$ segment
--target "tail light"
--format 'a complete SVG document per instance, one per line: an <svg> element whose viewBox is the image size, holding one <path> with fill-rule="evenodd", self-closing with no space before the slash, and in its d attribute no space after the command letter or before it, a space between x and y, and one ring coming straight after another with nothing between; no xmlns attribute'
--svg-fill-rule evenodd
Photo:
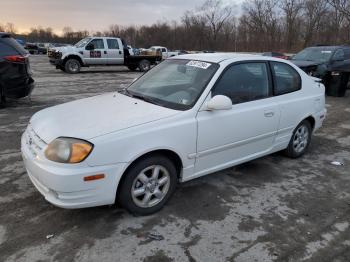
<svg viewBox="0 0 350 262"><path fill-rule="evenodd" d="M13 56L8 56L4 57L5 60L10 62L21 63L25 63L27 56L17 55L11 55Z"/></svg>

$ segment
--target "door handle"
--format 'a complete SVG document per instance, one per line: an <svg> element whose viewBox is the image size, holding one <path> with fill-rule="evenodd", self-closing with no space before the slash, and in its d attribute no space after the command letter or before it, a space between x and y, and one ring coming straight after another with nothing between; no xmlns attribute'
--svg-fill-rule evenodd
<svg viewBox="0 0 350 262"><path fill-rule="evenodd" d="M104 54L107 54L107 51L104 51Z"/></svg>
<svg viewBox="0 0 350 262"><path fill-rule="evenodd" d="M274 112L272 111L268 111L264 113L264 116L267 117L273 117L274 116Z"/></svg>

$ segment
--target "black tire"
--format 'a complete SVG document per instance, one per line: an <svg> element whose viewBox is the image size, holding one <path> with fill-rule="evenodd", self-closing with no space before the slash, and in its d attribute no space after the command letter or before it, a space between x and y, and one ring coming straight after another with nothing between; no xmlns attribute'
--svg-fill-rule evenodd
<svg viewBox="0 0 350 262"><path fill-rule="evenodd" d="M294 131L288 146L285 152L286 155L291 158L297 158L302 156L307 150L310 144L312 135L312 128L310 122L306 120L304 120L296 127ZM307 132L307 139L305 133L303 136L303 134L301 130L306 130Z"/></svg>
<svg viewBox="0 0 350 262"><path fill-rule="evenodd" d="M138 67L137 65L129 65L128 68L130 71L136 71Z"/></svg>
<svg viewBox="0 0 350 262"><path fill-rule="evenodd" d="M161 155L151 155L151 156L143 158L132 165L125 174L119 186L119 191L117 195L117 199L122 206L131 213L135 215L150 215L160 210L169 199L176 189L177 181L177 174L175 166L173 162L167 158ZM152 174L157 167L159 169L158 178L153 181L147 180L144 182L140 178L141 174L145 174L148 179L152 179ZM136 197L136 190L144 190L144 193ZM150 199L146 206L141 206L144 199ZM165 184L161 184L161 180L165 177L169 178ZM156 196L159 191L162 195L158 197ZM146 197L151 194L150 198Z"/></svg>
<svg viewBox="0 0 350 262"><path fill-rule="evenodd" d="M64 65L65 72L72 74L75 74L80 72L81 66L80 62L77 59L71 58L67 60Z"/></svg>
<svg viewBox="0 0 350 262"><path fill-rule="evenodd" d="M150 61L149 61L145 59L140 61L138 66L141 72L146 72L150 70L151 69L151 65Z"/></svg>
<svg viewBox="0 0 350 262"><path fill-rule="evenodd" d="M6 98L3 92L3 90L1 86L0 87L0 108L2 108L6 107Z"/></svg>

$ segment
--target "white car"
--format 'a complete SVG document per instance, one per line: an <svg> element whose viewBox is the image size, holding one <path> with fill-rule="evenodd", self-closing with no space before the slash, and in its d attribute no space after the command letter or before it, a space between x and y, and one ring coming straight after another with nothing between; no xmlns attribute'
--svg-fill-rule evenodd
<svg viewBox="0 0 350 262"><path fill-rule="evenodd" d="M76 208L113 204L116 200L132 213L144 215L156 212L166 203L174 191L178 182L183 182L282 150L289 156L295 158L301 156L309 146L312 133L321 127L326 114L324 87L318 80L307 75L300 69L288 61L270 57L217 53L185 55L165 60L131 84L127 89L56 106L40 111L33 116L22 138L21 148L26 169L31 180L47 201L59 207Z"/></svg>

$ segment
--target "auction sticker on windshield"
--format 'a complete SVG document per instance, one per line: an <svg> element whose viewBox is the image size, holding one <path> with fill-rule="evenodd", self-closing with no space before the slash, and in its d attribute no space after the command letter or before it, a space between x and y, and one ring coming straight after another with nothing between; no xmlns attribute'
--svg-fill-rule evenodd
<svg viewBox="0 0 350 262"><path fill-rule="evenodd" d="M210 63L199 61L195 61L193 60L189 62L185 65L199 68L205 69L209 68L211 65Z"/></svg>

